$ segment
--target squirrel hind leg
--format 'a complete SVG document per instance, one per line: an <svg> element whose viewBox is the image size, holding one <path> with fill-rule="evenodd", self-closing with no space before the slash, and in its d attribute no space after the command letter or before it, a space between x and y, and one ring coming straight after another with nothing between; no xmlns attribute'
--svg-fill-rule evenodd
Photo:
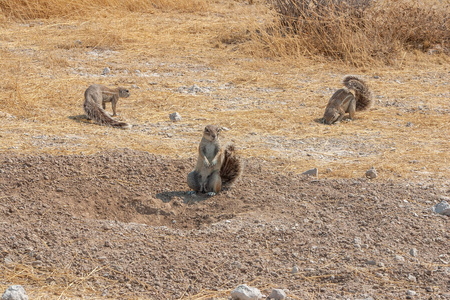
<svg viewBox="0 0 450 300"><path fill-rule="evenodd" d="M206 186L206 191L208 194L212 193L216 194L220 192L222 188L222 180L220 176L218 171L214 171L209 177Z"/></svg>
<svg viewBox="0 0 450 300"><path fill-rule="evenodd" d="M350 120L353 120L355 116L356 108L356 100L353 98L349 105L348 110Z"/></svg>

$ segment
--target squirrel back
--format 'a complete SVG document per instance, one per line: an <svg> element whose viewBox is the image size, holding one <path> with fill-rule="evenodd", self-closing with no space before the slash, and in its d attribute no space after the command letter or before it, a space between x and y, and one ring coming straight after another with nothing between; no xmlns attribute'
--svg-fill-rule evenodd
<svg viewBox="0 0 450 300"><path fill-rule="evenodd" d="M221 166L220 172L220 176L222 180L223 186L230 186L237 180L238 180L241 175L243 170L243 166L240 159L236 154L234 145L231 144L226 146L223 152L224 157L223 158L223 162Z"/></svg>
<svg viewBox="0 0 450 300"><path fill-rule="evenodd" d="M356 107L356 111L361 111L366 110L370 108L373 102L369 89L366 83L361 79L356 76L352 75L346 75L343 80L343 85L349 89L355 91Z"/></svg>
<svg viewBox="0 0 450 300"><path fill-rule="evenodd" d="M102 103L103 95L103 89L107 89L106 87L99 85L91 85L85 92L85 100L83 106L84 111L89 118L101 124L107 125L124 129L128 129L131 128L131 125L127 123L114 120L100 105ZM122 93L120 88L116 91L112 92L117 93L117 97L128 97L130 92Z"/></svg>

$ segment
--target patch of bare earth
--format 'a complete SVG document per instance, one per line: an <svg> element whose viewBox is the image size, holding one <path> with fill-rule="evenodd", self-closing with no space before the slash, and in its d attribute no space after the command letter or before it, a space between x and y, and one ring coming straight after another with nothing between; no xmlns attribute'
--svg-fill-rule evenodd
<svg viewBox="0 0 450 300"><path fill-rule="evenodd" d="M228 299L230 290L243 283L258 287L267 295L272 288L286 288L290 299L406 299L408 290L416 291L418 299L448 299L450 267L449 218L431 213L430 208L450 191L449 185L428 180L416 183L355 179L315 179L294 174L274 172L271 164L259 159L245 159L246 169L242 178L234 188L212 197L187 195L186 176L196 162L192 159L176 160L142 151L124 149L105 151L91 155L56 156L47 154L38 155L0 154L0 279L0 286L5 287L12 282L23 284L32 299ZM416 257L409 253L414 247L417 251ZM299 272L292 273L293 266L298 266Z"/></svg>

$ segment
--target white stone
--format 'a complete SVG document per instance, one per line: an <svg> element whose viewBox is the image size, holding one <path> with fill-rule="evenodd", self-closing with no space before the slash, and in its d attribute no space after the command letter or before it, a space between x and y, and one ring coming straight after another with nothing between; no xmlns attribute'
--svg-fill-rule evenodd
<svg viewBox="0 0 450 300"><path fill-rule="evenodd" d="M106 75L110 73L110 68L106 67L103 69L102 75Z"/></svg>
<svg viewBox="0 0 450 300"><path fill-rule="evenodd" d="M434 206L433 209L434 212L436 213L450 216L450 204L446 201L444 200Z"/></svg>
<svg viewBox="0 0 450 300"><path fill-rule="evenodd" d="M270 295L269 294L269 299L280 300L286 299L286 293L281 289L273 289Z"/></svg>
<svg viewBox="0 0 450 300"><path fill-rule="evenodd" d="M257 300L262 299L263 296L258 288L250 287L245 284L242 285L240 285L234 289L231 293L231 296L233 300Z"/></svg>
<svg viewBox="0 0 450 300"><path fill-rule="evenodd" d="M418 253L417 249L415 248L411 248L409 252L411 256L416 257L417 257Z"/></svg>
<svg viewBox="0 0 450 300"><path fill-rule="evenodd" d="M173 112L175 113L171 113L169 116L170 120L174 122L177 122L182 120L181 115L177 112Z"/></svg>
<svg viewBox="0 0 450 300"><path fill-rule="evenodd" d="M411 274L408 275L408 280L414 282L418 281L417 280L415 276Z"/></svg>
<svg viewBox="0 0 450 300"><path fill-rule="evenodd" d="M20 285L15 285L8 287L8 288L4 293L1 298L1 300L27 300L29 299L27 295L26 294L25 289Z"/></svg>
<svg viewBox="0 0 450 300"><path fill-rule="evenodd" d="M405 260L405 259L403 256L399 255L395 255L395 260L400 262L404 262Z"/></svg>

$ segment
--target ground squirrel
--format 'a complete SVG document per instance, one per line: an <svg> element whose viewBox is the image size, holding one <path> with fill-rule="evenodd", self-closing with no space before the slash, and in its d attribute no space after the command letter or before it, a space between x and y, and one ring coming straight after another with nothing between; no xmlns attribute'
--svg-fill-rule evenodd
<svg viewBox="0 0 450 300"><path fill-rule="evenodd" d="M346 88L339 89L333 94L328 103L323 118L323 122L326 124L330 124L341 121L346 113L349 113L350 119L354 119L355 111L360 111L367 110L371 106L373 101L368 87L364 81L356 76L349 75L344 77L343 84Z"/></svg>
<svg viewBox="0 0 450 300"><path fill-rule="evenodd" d="M117 121L110 117L108 113L105 111L106 103L110 101L112 105L113 115L111 116L116 116L116 106L119 98L126 98L130 96L129 90L121 87L115 88L109 88L103 85L94 84L94 85L89 86L85 92L85 99L83 107L85 112L89 118L101 124L109 125L115 127L119 127L125 129L131 128L131 125L127 123Z"/></svg>
<svg viewBox="0 0 450 300"><path fill-rule="evenodd" d="M187 179L188 186L196 192L202 192L212 196L221 191L222 186L231 186L240 176L242 172L242 165L235 153L235 149L233 145L228 145L223 148L220 143L219 136L221 129L220 127L213 125L209 125L204 128L203 136L198 149L198 158L196 166L194 170L188 174Z"/></svg>

